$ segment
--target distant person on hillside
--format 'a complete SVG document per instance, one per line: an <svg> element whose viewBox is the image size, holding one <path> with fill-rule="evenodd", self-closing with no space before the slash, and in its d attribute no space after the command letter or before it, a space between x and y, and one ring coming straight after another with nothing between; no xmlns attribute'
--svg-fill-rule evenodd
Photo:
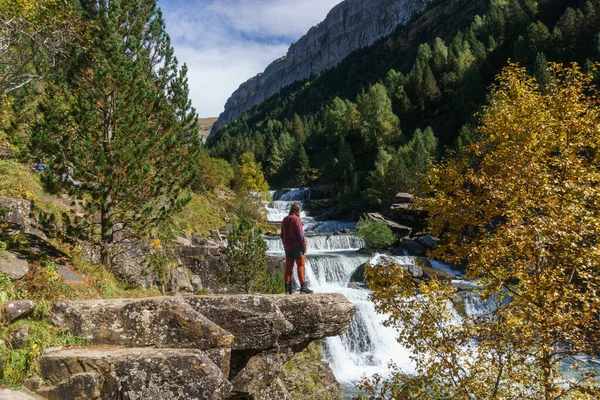
<svg viewBox="0 0 600 400"><path fill-rule="evenodd" d="M295 202L290 208L289 215L283 219L281 229L281 237L285 251L286 260L285 279L285 289L287 294L292 294L292 276L294 261L297 267L298 277L301 285L300 290L301 293L313 293L305 281L305 269L306 239L303 232L303 224L300 217L301 205Z"/></svg>
<svg viewBox="0 0 600 400"><path fill-rule="evenodd" d="M69 167L68 165L66 173L62 175L63 180L69 183L74 186L78 187L81 186L81 182L74 179L73 178L73 169L70 165Z"/></svg>
<svg viewBox="0 0 600 400"><path fill-rule="evenodd" d="M38 159L38 161L34 168L35 171L38 172L42 172L46 170L47 169L47 165L43 162L43 159Z"/></svg>

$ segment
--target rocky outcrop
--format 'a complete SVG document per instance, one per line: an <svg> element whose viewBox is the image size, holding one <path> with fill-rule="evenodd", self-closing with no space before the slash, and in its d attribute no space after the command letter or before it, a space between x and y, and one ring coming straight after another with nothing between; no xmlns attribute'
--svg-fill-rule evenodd
<svg viewBox="0 0 600 400"><path fill-rule="evenodd" d="M283 88L295 82L303 80L337 64L355 50L372 44L379 39L392 33L399 24L406 22L415 11L420 10L427 4L428 0L346 0L334 7L323 22L312 28L306 34L290 47L286 55L270 64L262 73L242 84L227 101L224 111L212 127L211 135L221 127L232 121L254 105L260 103Z"/></svg>
<svg viewBox="0 0 600 400"><path fill-rule="evenodd" d="M375 221L382 222L386 224L393 232L401 236L407 236L412 232L412 228L408 226L402 225L399 223L378 213L367 213L368 217Z"/></svg>
<svg viewBox="0 0 600 400"><path fill-rule="evenodd" d="M341 294L320 294L307 296L265 295L242 295L163 297L135 299L95 300L56 303L52 310L52 323L88 340L95 347L78 349L52 349L45 352L42 358L42 373L45 383L37 392L49 399L191 399L281 399L292 398L278 376L284 364L313 341L329 336L337 335L347 330L354 311L353 305Z"/></svg>
<svg viewBox="0 0 600 400"><path fill-rule="evenodd" d="M221 369L212 361L210 356L199 350L136 348L131 349L98 348L94 349L50 349L45 352L41 364L41 372L47 384L37 392L49 400L102 399L206 399L217 400L226 398L231 390L231 385Z"/></svg>
<svg viewBox="0 0 600 400"><path fill-rule="evenodd" d="M204 237L200 235L193 235L190 239L180 238L176 244L182 269L190 271L190 284L193 292L197 292L201 290L217 291L221 286L218 278L227 268L227 264L225 254L226 248L225 241L218 231L214 231L211 237ZM180 289L189 287L183 276L180 274L177 280Z"/></svg>
<svg viewBox="0 0 600 400"><path fill-rule="evenodd" d="M3 216L4 221L8 223L10 228L21 232L34 235L46 240L46 235L42 231L35 220L31 217L31 202L27 200L14 198L0 197L0 217Z"/></svg>

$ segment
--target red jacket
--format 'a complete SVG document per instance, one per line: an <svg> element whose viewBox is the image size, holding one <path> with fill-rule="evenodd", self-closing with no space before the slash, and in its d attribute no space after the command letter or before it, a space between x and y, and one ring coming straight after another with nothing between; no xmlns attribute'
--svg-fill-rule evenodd
<svg viewBox="0 0 600 400"><path fill-rule="evenodd" d="M305 254L306 252L306 241L305 237L303 233L303 226L302 221L300 217L294 214L291 214L283 219L281 229L281 236L283 243L284 249L292 249L301 246Z"/></svg>

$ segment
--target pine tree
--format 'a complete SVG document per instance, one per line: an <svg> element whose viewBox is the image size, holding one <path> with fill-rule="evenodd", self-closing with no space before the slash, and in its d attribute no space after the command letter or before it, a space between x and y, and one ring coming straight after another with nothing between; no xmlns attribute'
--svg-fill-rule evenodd
<svg viewBox="0 0 600 400"><path fill-rule="evenodd" d="M186 68L179 69L160 12L154 0L124 1L115 0L110 2L84 2L82 6L89 30L85 36L91 38L91 45L78 46L71 61L62 74L56 74L42 108L45 118L37 131L37 142L63 167L72 166L81 185L79 189L85 195L87 216L82 221L94 221L85 226L90 238L99 246L103 263L109 267L119 248L119 241L132 235L138 237L146 235L159 224L166 222L188 199L181 193L198 174L198 155L201 145L198 135L196 114L189 101Z"/></svg>
<svg viewBox="0 0 600 400"><path fill-rule="evenodd" d="M294 170L298 185L300 186L305 185L308 183L310 172L309 158L303 145L298 143L296 158L295 156L295 170Z"/></svg>
<svg viewBox="0 0 600 400"><path fill-rule="evenodd" d="M233 230L228 237L228 246L226 251L228 270L222 271L221 280L224 282L238 287L247 293L254 291L258 291L263 285L267 276L267 246L261 235L260 231L247 219L242 219L234 224Z"/></svg>

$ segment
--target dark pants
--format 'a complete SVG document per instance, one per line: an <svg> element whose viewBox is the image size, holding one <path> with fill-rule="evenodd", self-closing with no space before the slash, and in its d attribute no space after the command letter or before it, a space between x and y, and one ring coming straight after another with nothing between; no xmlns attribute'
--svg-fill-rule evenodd
<svg viewBox="0 0 600 400"><path fill-rule="evenodd" d="M294 263L295 262L297 267L300 284L305 284L305 258L302 247L299 246L294 248L285 250L286 259L285 280L285 284L291 284L292 280L292 275Z"/></svg>

